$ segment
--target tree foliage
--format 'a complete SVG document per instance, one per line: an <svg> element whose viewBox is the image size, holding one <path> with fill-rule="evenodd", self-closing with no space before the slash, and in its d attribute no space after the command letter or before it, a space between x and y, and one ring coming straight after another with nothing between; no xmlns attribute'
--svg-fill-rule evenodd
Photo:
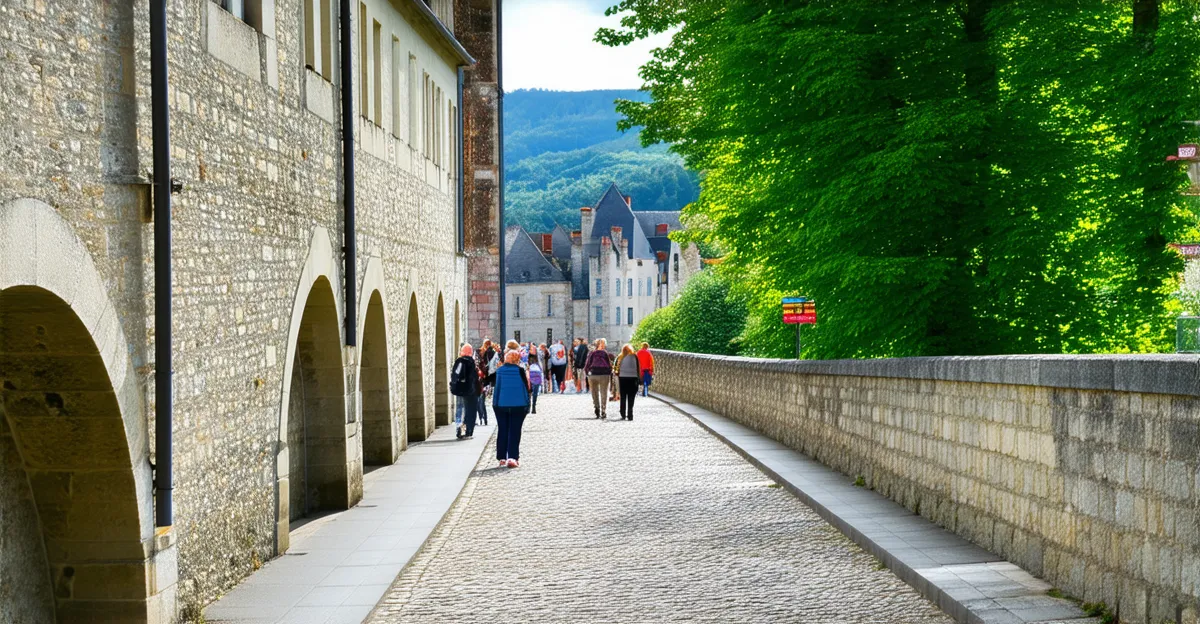
<svg viewBox="0 0 1200 624"><path fill-rule="evenodd" d="M631 343L636 347L642 342L646 342L654 349L677 350L676 342L675 309L672 305L656 310L642 319L631 339Z"/></svg>
<svg viewBox="0 0 1200 624"><path fill-rule="evenodd" d="M673 32L671 45L657 50L640 72L652 101L619 101L623 127L642 127L643 143L668 142L690 168L705 172L700 198L684 210L690 236L716 243L726 252L723 267L748 285L751 316L742 338L748 351L776 354L791 331L780 324L777 295L803 294L817 300L819 324L805 336L806 356L822 358L994 353L1147 351L1170 348L1171 298L1182 262L1165 244L1194 235L1193 201L1178 194L1186 183L1181 167L1163 160L1196 132L1180 122L1200 118L1200 19L1191 0L890 0L625 0L609 11L621 15L621 27L597 33L600 42L617 46L653 33Z"/></svg>
<svg viewBox="0 0 1200 624"><path fill-rule="evenodd" d="M693 276L673 303L645 317L639 325L633 337L634 342L646 341L656 348L672 349L698 353L707 353L728 355L737 354L740 350L738 341L746 322L747 307L744 294L734 288L729 278L713 270L705 270Z"/></svg>

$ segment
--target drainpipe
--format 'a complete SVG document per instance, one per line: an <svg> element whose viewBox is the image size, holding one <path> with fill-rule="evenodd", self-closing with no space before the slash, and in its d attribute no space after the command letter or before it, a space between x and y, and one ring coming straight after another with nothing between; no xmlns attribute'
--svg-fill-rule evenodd
<svg viewBox="0 0 1200 624"><path fill-rule="evenodd" d="M345 311L345 345L356 346L356 246L355 213L355 173L353 87L351 11L351 0L341 0L339 14L342 109L343 169L344 205Z"/></svg>
<svg viewBox="0 0 1200 624"><path fill-rule="evenodd" d="M460 65L457 70L457 100L456 109L457 113L456 126L457 141L455 147L457 151L456 158L457 188L457 217L458 229L457 252L464 252L465 246L464 192L465 192L463 171L464 139L463 109L464 67Z"/></svg>
<svg viewBox="0 0 1200 624"><path fill-rule="evenodd" d="M497 99L499 170L499 208L498 212L499 228L499 295L500 333L502 342L508 338L506 323L506 295L505 272L506 253L505 246L505 183L504 132L503 49L502 45L503 37L502 0L496 0L496 35Z"/></svg>
<svg viewBox="0 0 1200 624"><path fill-rule="evenodd" d="M154 474L155 490L155 519L157 527L170 527L173 523L173 442L172 333L171 198L173 184L171 176L169 128L166 0L150 0L151 92L152 111L154 255L155 313L155 428L156 462Z"/></svg>

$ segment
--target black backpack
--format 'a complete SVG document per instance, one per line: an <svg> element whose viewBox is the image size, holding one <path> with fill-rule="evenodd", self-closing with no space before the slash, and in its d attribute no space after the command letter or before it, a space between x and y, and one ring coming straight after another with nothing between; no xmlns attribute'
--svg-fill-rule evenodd
<svg viewBox="0 0 1200 624"><path fill-rule="evenodd" d="M468 396L474 393L474 385L477 380L477 371L472 359L466 357L457 359L451 372L450 387L451 394L458 396Z"/></svg>

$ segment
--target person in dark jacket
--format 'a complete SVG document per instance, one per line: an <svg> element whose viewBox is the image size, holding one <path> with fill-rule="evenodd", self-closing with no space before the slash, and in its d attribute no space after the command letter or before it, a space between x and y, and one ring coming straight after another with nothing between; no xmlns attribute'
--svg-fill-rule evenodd
<svg viewBox="0 0 1200 624"><path fill-rule="evenodd" d="M455 415L456 431L456 437L460 439L472 439L475 426L477 408L479 403L478 396L480 381L478 372L473 355L473 347L469 344L463 344L460 350L460 357L456 359L451 368L450 381L450 391L456 398L456 411Z"/></svg>
<svg viewBox="0 0 1200 624"><path fill-rule="evenodd" d="M621 420L632 420L634 400L638 392L639 376L639 364L637 356L631 345L625 344L614 365L614 370L617 375L619 389Z"/></svg>
<svg viewBox="0 0 1200 624"><path fill-rule="evenodd" d="M493 410L496 415L498 427L496 443L497 459L501 467L519 468L519 448L523 423L530 408L531 385L525 371L520 365L520 351L510 350L505 353L504 362L496 371L493 395Z"/></svg>
<svg viewBox="0 0 1200 624"><path fill-rule="evenodd" d="M577 394L583 392L586 379L585 366L589 353L587 342L581 338L577 338L572 350L572 365Z"/></svg>
<svg viewBox="0 0 1200 624"><path fill-rule="evenodd" d="M497 353L493 342L489 339L485 339L479 350L476 364L481 376L480 391L478 395L478 422L483 425L488 425L488 417L486 403L489 389L494 383L494 372L489 372L489 364Z"/></svg>

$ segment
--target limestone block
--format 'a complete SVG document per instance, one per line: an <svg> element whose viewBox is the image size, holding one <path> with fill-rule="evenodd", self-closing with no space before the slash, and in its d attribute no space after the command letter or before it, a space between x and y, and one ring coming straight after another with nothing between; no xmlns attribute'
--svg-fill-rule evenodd
<svg viewBox="0 0 1200 624"><path fill-rule="evenodd" d="M206 44L208 53L246 76L256 81L261 80L260 70L259 34L251 27L214 3L206 3L207 15L207 35Z"/></svg>
<svg viewBox="0 0 1200 624"><path fill-rule="evenodd" d="M0 207L0 261L0 290L17 285L25 285L36 284L37 268L37 247L36 212L42 204L33 200L18 200Z"/></svg>

